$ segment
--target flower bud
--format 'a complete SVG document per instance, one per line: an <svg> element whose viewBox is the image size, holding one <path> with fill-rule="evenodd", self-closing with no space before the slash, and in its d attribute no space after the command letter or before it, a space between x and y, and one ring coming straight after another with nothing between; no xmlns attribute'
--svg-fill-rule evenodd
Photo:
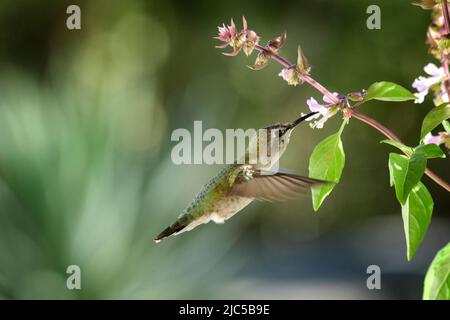
<svg viewBox="0 0 450 320"><path fill-rule="evenodd" d="M412 4L420 7L425 10L429 10L433 9L436 4L435 0L419 0L412 3Z"/></svg>
<svg viewBox="0 0 450 320"><path fill-rule="evenodd" d="M259 38L256 33L252 30L248 30L247 32L246 30L246 39L243 45L244 54L245 53L248 57L252 53L254 49L256 44L258 44L259 40Z"/></svg>
<svg viewBox="0 0 450 320"><path fill-rule="evenodd" d="M283 32L281 35L271 40L267 43L267 48L274 53L277 53L279 50L284 44L286 40L286 36L287 38L286 32Z"/></svg>
<svg viewBox="0 0 450 320"><path fill-rule="evenodd" d="M262 69L268 64L269 58L264 52L260 52L257 56L257 57L254 64L253 65L249 65L248 67L253 70L260 70Z"/></svg>
<svg viewBox="0 0 450 320"><path fill-rule="evenodd" d="M356 102L360 102L364 100L365 94L365 90L364 90L360 92L353 92L348 94L347 97L350 100Z"/></svg>
<svg viewBox="0 0 450 320"><path fill-rule="evenodd" d="M296 70L302 75L309 75L311 68L309 64L307 59L303 53L303 52L300 46L298 46L298 50L297 65Z"/></svg>

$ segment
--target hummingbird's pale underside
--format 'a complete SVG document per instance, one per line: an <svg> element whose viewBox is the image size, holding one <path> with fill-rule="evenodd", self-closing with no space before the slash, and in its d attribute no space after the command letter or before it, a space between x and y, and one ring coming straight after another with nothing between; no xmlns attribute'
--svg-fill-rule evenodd
<svg viewBox="0 0 450 320"><path fill-rule="evenodd" d="M202 224L212 221L216 223L223 223L249 204L254 200L273 201L291 198L301 193L309 192L311 186L328 182L302 176L271 170L272 165L279 159L286 149L293 129L304 120L314 115L315 111L287 124L279 124L265 128L271 138L267 141L272 141L275 133L278 139L278 145L277 152L270 155L271 159L270 163L244 164L231 164L226 166L204 186L174 223L168 227L155 238L156 243L167 237L189 231Z"/></svg>

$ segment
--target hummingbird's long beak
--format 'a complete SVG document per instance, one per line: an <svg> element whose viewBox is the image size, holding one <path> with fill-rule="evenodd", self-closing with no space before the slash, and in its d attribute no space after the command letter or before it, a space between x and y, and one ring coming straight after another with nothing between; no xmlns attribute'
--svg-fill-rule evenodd
<svg viewBox="0 0 450 320"><path fill-rule="evenodd" d="M319 112L311 112L311 113L304 115L287 125L288 128L291 129L295 128L298 125L305 120L306 120L312 116L318 113Z"/></svg>

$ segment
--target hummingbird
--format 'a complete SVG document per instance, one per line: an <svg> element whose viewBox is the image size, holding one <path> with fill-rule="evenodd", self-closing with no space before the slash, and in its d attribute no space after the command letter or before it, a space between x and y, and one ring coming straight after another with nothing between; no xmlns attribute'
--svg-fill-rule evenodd
<svg viewBox="0 0 450 320"><path fill-rule="evenodd" d="M303 121L315 115L317 111L298 117L295 121L283 124L276 124L265 128L267 133L267 147L271 162L265 162L260 161L253 164L242 163L244 164L235 163L227 165L202 188L174 223L165 229L153 240L157 243L172 235L177 235L195 228L200 225L211 221L221 224L255 200L269 201L284 200L309 191L311 186L328 183L327 181L323 181L281 171L282 170L272 171L273 164L282 156L288 146L291 134L296 127ZM277 141L278 148L273 148L272 141ZM245 155L248 156L248 148Z"/></svg>

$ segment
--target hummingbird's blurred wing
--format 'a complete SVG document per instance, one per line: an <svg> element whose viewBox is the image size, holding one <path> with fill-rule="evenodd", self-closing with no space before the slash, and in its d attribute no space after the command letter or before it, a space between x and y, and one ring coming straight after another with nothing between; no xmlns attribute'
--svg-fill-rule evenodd
<svg viewBox="0 0 450 320"><path fill-rule="evenodd" d="M330 182L310 178L298 175L288 173L257 170L250 175L244 171L238 176L236 181L230 192L231 195L253 198L260 200L269 201L284 200L295 197L299 194L304 194L310 191L310 187L315 185L324 184Z"/></svg>

